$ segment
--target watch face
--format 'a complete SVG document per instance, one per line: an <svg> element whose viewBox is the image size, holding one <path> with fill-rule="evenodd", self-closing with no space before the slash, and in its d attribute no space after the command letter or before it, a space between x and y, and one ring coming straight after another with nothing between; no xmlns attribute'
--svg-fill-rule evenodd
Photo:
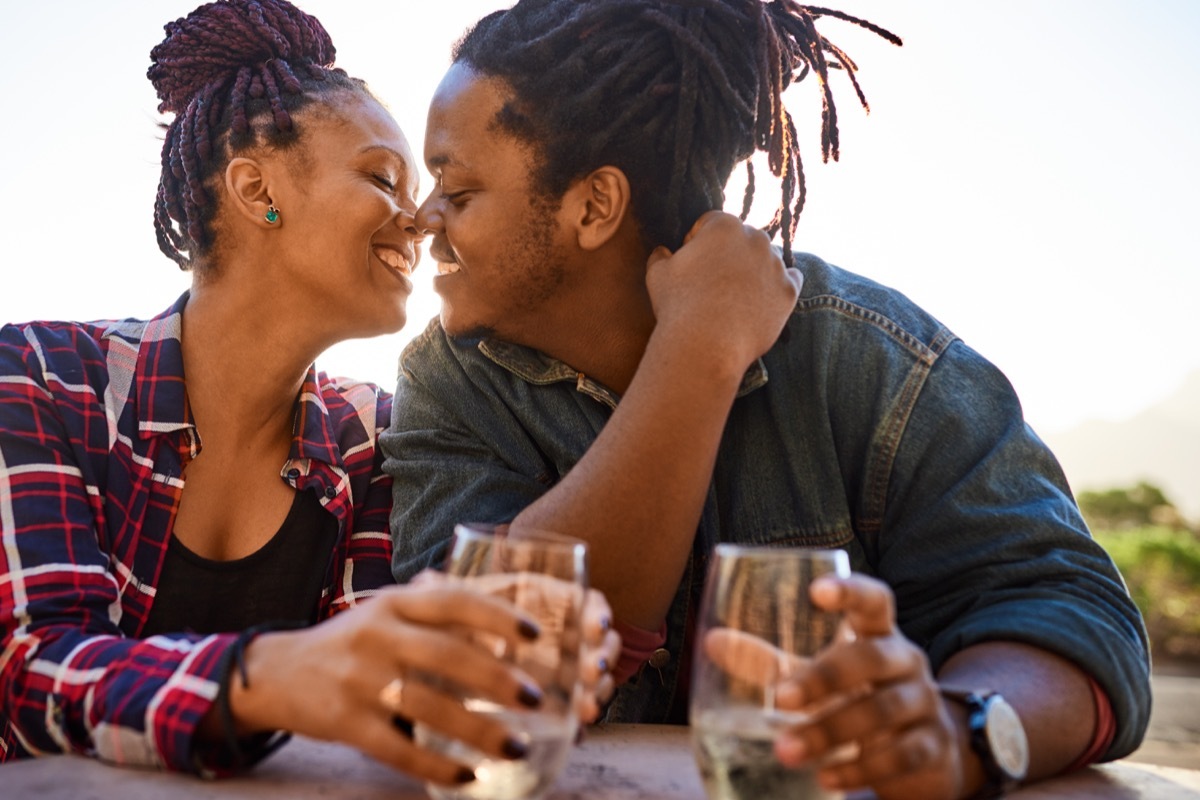
<svg viewBox="0 0 1200 800"><path fill-rule="evenodd" d="M1018 780L1024 778L1028 767L1028 742L1022 724L1015 710L1001 696L993 696L987 702L985 731L992 754L998 766L1013 779Z"/></svg>

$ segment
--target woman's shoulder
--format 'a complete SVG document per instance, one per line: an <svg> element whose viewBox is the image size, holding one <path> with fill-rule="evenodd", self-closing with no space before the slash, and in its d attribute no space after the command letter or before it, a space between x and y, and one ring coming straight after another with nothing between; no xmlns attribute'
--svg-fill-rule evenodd
<svg viewBox="0 0 1200 800"><path fill-rule="evenodd" d="M103 320L87 322L41 320L6 324L0 327L0 373L28 372L34 369L41 373L57 373L104 368L110 348L116 343L136 347L146 323L139 320Z"/></svg>
<svg viewBox="0 0 1200 800"><path fill-rule="evenodd" d="M390 418L392 399L391 393L370 382L342 376L330 376L323 372L316 372L316 379L322 401L330 416L335 422L341 418L352 416L365 421L369 419L375 420L376 424L370 427L386 426Z"/></svg>

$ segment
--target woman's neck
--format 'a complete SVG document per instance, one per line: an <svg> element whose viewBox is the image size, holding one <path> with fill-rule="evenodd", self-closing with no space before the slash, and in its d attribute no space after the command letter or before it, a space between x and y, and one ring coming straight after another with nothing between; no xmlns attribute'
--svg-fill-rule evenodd
<svg viewBox="0 0 1200 800"><path fill-rule="evenodd" d="M243 441L290 436L295 401L310 364L325 347L298 328L305 315L262 300L261 294L238 290L234 285L196 280L182 316L183 332L181 342L189 403L202 436L230 436Z"/></svg>

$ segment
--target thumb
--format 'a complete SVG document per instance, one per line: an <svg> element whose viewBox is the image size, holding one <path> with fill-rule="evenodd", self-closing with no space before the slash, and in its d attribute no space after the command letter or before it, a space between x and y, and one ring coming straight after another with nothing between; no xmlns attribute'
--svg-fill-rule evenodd
<svg viewBox="0 0 1200 800"><path fill-rule="evenodd" d="M653 266L657 263L670 257L672 254L670 250L664 246L659 245L649 255L647 259L647 269Z"/></svg>

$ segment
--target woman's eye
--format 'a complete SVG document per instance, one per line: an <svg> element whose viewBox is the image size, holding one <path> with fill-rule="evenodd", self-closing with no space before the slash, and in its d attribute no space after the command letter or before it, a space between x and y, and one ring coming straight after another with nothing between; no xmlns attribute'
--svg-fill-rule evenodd
<svg viewBox="0 0 1200 800"><path fill-rule="evenodd" d="M385 175L376 173L372 175L376 181L390 192L395 192L395 184Z"/></svg>
<svg viewBox="0 0 1200 800"><path fill-rule="evenodd" d="M442 198L453 205L458 206L465 202L467 198L468 192L462 191L464 192L443 193Z"/></svg>

